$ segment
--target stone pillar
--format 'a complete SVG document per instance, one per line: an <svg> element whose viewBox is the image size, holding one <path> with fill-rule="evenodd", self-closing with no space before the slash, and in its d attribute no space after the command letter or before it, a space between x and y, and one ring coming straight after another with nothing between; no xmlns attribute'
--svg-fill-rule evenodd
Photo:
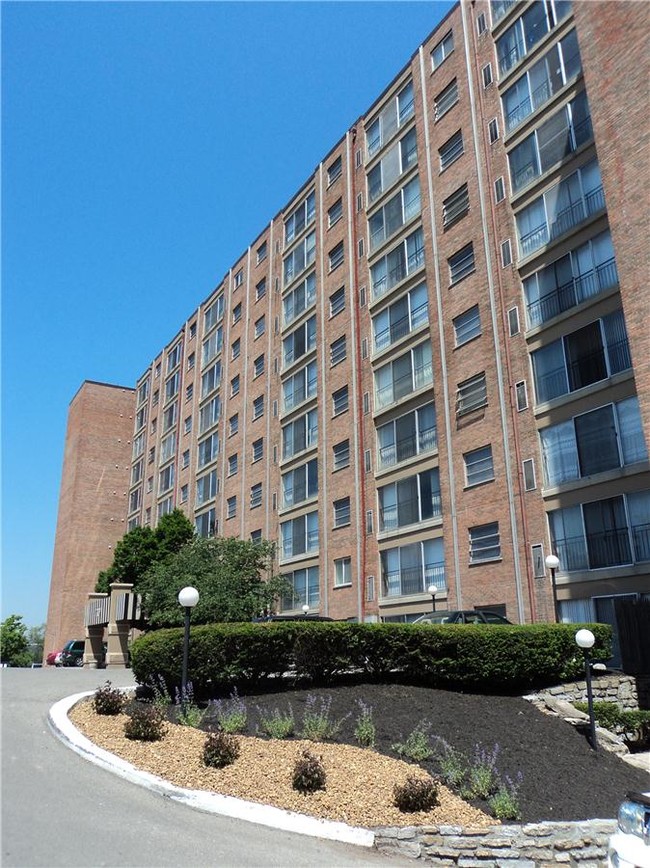
<svg viewBox="0 0 650 868"><path fill-rule="evenodd" d="M98 623L85 624L85 644L83 658L83 664L89 668L100 668L104 666L104 651L103 644L105 624L103 619ZM102 609L106 610L105 602L108 598L109 594L92 592L88 595L88 602L86 606L86 620L94 621L102 618ZM96 600L97 606L92 605Z"/></svg>
<svg viewBox="0 0 650 868"><path fill-rule="evenodd" d="M126 620L117 620L117 605L123 594L132 591L133 584L115 582L110 585L111 594L108 630L108 645L106 657L106 668L126 668L128 660L128 641L130 630L130 622Z"/></svg>

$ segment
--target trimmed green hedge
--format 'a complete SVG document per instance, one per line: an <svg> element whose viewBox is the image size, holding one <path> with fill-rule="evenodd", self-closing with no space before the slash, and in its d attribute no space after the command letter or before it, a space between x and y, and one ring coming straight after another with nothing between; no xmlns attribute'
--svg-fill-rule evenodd
<svg viewBox="0 0 650 868"><path fill-rule="evenodd" d="M285 622L221 624L192 627L188 675L197 694L205 695L233 684L243 689L264 686L290 671L296 680L333 685L353 672L363 680L404 680L430 686L480 690L486 692L507 692L551 684L580 676L583 671L583 657L575 642L575 634L581 625L545 624L518 626L399 624L359 624L343 622L306 622L297 620ZM161 675L171 689L181 682L183 629L175 628L150 632L137 639L131 648L133 673L141 684ZM611 627L601 624L587 625L597 638L592 657L606 660L611 654Z"/></svg>

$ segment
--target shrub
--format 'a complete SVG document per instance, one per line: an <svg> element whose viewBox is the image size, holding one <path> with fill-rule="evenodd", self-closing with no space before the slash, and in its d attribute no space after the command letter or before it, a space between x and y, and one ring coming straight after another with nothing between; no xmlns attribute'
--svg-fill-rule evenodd
<svg viewBox="0 0 650 868"><path fill-rule="evenodd" d="M203 720L206 712L198 707L195 701L192 683L188 682L184 690L175 689L175 703L177 711L177 720L180 725L198 728Z"/></svg>
<svg viewBox="0 0 650 868"><path fill-rule="evenodd" d="M637 747L642 747L650 742L650 710L622 710L616 702L601 701L593 703L595 719L600 726L616 734L622 735L627 743ZM577 709L586 713L589 705L585 702L573 703Z"/></svg>
<svg viewBox="0 0 650 868"><path fill-rule="evenodd" d="M397 753L400 757L409 759L416 762L420 762L429 758L433 755L433 751L430 745L428 731L429 725L425 722L421 722L410 734L404 742L398 742L391 745L391 749Z"/></svg>
<svg viewBox="0 0 650 868"><path fill-rule="evenodd" d="M111 683L108 679L104 686L97 688L93 696L92 705L95 712L99 715L117 715L122 712L125 704L126 698L122 691L111 687Z"/></svg>
<svg viewBox="0 0 650 868"><path fill-rule="evenodd" d="M366 748L375 748L376 728L372 718L372 707L367 705L361 700L357 700L359 708L359 714L356 720L354 731L354 735L359 745Z"/></svg>
<svg viewBox="0 0 650 868"><path fill-rule="evenodd" d="M295 763L292 776L292 785L294 789L304 793L313 792L318 790L325 789L326 781L326 772L322 761L322 757L317 757L305 749Z"/></svg>
<svg viewBox="0 0 650 868"><path fill-rule="evenodd" d="M239 695L235 687L228 699L215 700L211 703L215 710L217 720L221 729L228 733L242 732L246 728L247 720L247 711L245 701Z"/></svg>
<svg viewBox="0 0 650 868"><path fill-rule="evenodd" d="M470 798L477 798L486 799L496 791L499 781L496 761L499 751L499 744L495 745L491 752L477 743L475 747L474 759L469 768L465 794Z"/></svg>
<svg viewBox="0 0 650 868"><path fill-rule="evenodd" d="M277 708L269 713L264 713L258 706L258 711L260 718L260 727L264 733L272 739L285 739L294 733L295 727L295 723L293 713L291 709L284 713L280 712Z"/></svg>
<svg viewBox="0 0 650 868"><path fill-rule="evenodd" d="M206 766L217 768L222 768L231 764L237 759L240 754L240 747L239 740L233 735L220 730L209 734L204 742L203 757L203 761Z"/></svg>
<svg viewBox="0 0 650 868"><path fill-rule="evenodd" d="M403 785L395 785L393 790L395 806L401 811L411 813L419 811L429 811L438 804L438 784L432 777L422 778L409 776Z"/></svg>
<svg viewBox="0 0 650 868"><path fill-rule="evenodd" d="M313 741L322 741L334 738L339 731L346 717L334 722L330 717L331 698L317 697L311 694L307 697L303 720L301 737Z"/></svg>
<svg viewBox="0 0 650 868"><path fill-rule="evenodd" d="M129 718L125 723L124 728L124 733L127 738L135 740L148 741L157 741L162 739L166 731L166 727L164 719L158 710L153 705L138 705L132 712Z"/></svg>
<svg viewBox="0 0 650 868"><path fill-rule="evenodd" d="M441 737L436 737L436 748L434 752L442 773L442 777L445 783L450 787L454 789L459 789L463 784L467 775L468 761L464 754L454 748Z"/></svg>
<svg viewBox="0 0 650 868"><path fill-rule="evenodd" d="M516 820L520 819L520 807L519 803L518 792L522 779L521 773L519 773L517 781L513 782L508 776L499 781L496 791L488 800L488 805L494 816L500 820Z"/></svg>

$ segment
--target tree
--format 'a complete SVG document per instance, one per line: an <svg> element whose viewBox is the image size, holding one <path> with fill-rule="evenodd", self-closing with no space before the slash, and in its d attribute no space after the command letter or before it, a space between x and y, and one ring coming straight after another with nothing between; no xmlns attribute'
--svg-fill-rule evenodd
<svg viewBox="0 0 650 868"><path fill-rule="evenodd" d="M249 621L263 609L271 607L274 601L287 587L286 579L272 574L274 546L268 542L255 543L234 538L203 539L198 538L174 555L152 567L140 586L145 609L151 628L182 626L184 613L177 599L179 591L188 584L196 587L200 596L198 604L192 613L192 622L196 624L238 621Z"/></svg>
<svg viewBox="0 0 650 868"><path fill-rule="evenodd" d="M160 518L154 532L158 548L157 560L162 560L168 556L175 554L185 545L192 541L195 535L194 526L180 509L176 509Z"/></svg>
<svg viewBox="0 0 650 868"><path fill-rule="evenodd" d="M44 641L46 624L39 625L28 628L27 637L29 652L32 663L40 663L43 658Z"/></svg>
<svg viewBox="0 0 650 868"><path fill-rule="evenodd" d="M0 623L0 662L15 666L29 666L32 662L28 647L27 629L22 620L22 616L16 615L11 615Z"/></svg>

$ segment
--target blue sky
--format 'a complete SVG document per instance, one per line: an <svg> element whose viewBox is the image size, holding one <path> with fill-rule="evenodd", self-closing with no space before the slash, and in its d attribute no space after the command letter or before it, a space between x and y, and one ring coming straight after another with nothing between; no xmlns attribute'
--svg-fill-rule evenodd
<svg viewBox="0 0 650 868"><path fill-rule="evenodd" d="M2 617L18 612L30 626L45 622L68 404L85 378L130 386L198 304L210 293L230 266L312 172L318 162L382 91L453 4L438 2L191 3L187 2L2 2L2 558Z"/></svg>

